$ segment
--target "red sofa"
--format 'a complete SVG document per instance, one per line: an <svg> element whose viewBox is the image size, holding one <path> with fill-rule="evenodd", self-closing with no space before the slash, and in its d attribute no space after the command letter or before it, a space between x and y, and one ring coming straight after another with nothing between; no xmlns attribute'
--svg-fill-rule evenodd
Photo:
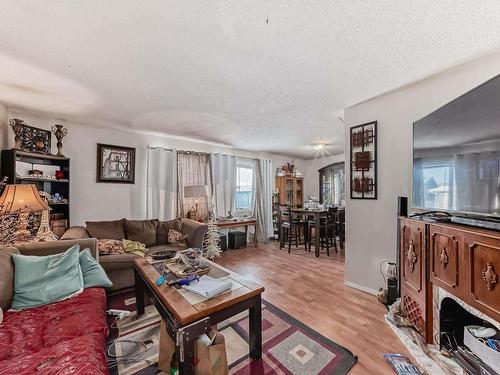
<svg viewBox="0 0 500 375"><path fill-rule="evenodd" d="M72 374L87 375L109 374L105 351L105 342L108 332L106 317L106 296L103 288L88 288L81 293L69 299L35 308L26 309L21 311L5 311L3 321L0 325L0 375L49 374ZM80 243L82 248L89 248L88 244L95 241L86 240L84 241L58 241L57 246L52 245L51 253L57 253L54 247L62 246L67 248L75 243ZM40 251L32 248L21 247L17 249L22 253L45 255L49 252ZM0 256L5 264L5 258L9 252L2 248ZM38 247L49 246L47 244L37 244Z"/></svg>

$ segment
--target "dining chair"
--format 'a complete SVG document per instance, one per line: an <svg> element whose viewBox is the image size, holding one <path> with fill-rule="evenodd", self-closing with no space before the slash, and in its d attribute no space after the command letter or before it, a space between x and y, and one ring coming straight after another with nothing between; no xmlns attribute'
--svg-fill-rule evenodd
<svg viewBox="0 0 500 375"><path fill-rule="evenodd" d="M322 249L326 247L327 252L327 256L330 256L330 246L334 247L335 251L338 252L336 238L336 221L337 207L332 207L327 210L325 217L320 218L320 248ZM308 250L310 253L312 245L315 245L315 235L313 235L313 229L315 229L315 224L316 224L314 220L308 220Z"/></svg>
<svg viewBox="0 0 500 375"><path fill-rule="evenodd" d="M280 206L279 208L280 244L280 249L287 245L289 254L291 251L291 247L293 242L295 242L295 246L298 247L300 242L300 232L303 228L305 234L305 222L298 220L294 219L292 213L290 206ZM304 241L306 251L307 249L307 241Z"/></svg>
<svg viewBox="0 0 500 375"><path fill-rule="evenodd" d="M345 237L345 209L340 209L337 211L336 226L336 231L339 237L339 242L341 250L342 249L344 249Z"/></svg>

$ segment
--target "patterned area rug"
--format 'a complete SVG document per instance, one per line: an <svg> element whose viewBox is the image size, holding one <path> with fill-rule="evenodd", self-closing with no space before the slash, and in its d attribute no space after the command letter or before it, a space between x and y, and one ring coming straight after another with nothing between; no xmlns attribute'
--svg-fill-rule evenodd
<svg viewBox="0 0 500 375"><path fill-rule="evenodd" d="M248 357L248 313L244 312L219 324L218 329L225 337L230 374L242 375L247 374L305 374L309 375L346 374L356 363L357 357L348 350L321 335L270 303L263 300L262 322L263 336L263 355L261 360L255 361ZM154 306L150 305L146 307L146 314L137 320L134 314L117 322L110 320L111 331L110 343L119 336L116 346L116 354L122 354L131 351L129 340L143 343L131 360L120 360L110 363L110 375L148 375L157 373L158 350L160 317ZM135 311L135 299L131 293L109 297L108 308L114 308Z"/></svg>

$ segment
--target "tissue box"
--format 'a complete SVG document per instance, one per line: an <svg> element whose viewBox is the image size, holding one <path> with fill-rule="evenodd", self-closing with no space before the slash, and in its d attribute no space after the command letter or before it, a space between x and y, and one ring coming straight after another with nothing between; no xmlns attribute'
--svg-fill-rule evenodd
<svg viewBox="0 0 500 375"><path fill-rule="evenodd" d="M470 332L468 328L471 327L473 328L477 326L464 326L464 344L486 364L494 370L500 374L500 352L497 351L491 348L486 344L483 343L479 340Z"/></svg>

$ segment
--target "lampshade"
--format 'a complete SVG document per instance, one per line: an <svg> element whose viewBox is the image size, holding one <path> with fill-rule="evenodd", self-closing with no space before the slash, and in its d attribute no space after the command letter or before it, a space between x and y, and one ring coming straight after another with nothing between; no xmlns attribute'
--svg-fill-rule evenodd
<svg viewBox="0 0 500 375"><path fill-rule="evenodd" d="M33 212L45 210L51 210L39 194L35 185L31 184L15 184L13 185L7 185L0 199L0 213L7 214L20 210L29 212Z"/></svg>
<svg viewBox="0 0 500 375"><path fill-rule="evenodd" d="M184 189L184 197L192 197L190 198L199 197L208 197L208 187L205 185L194 185L190 186L185 186Z"/></svg>

